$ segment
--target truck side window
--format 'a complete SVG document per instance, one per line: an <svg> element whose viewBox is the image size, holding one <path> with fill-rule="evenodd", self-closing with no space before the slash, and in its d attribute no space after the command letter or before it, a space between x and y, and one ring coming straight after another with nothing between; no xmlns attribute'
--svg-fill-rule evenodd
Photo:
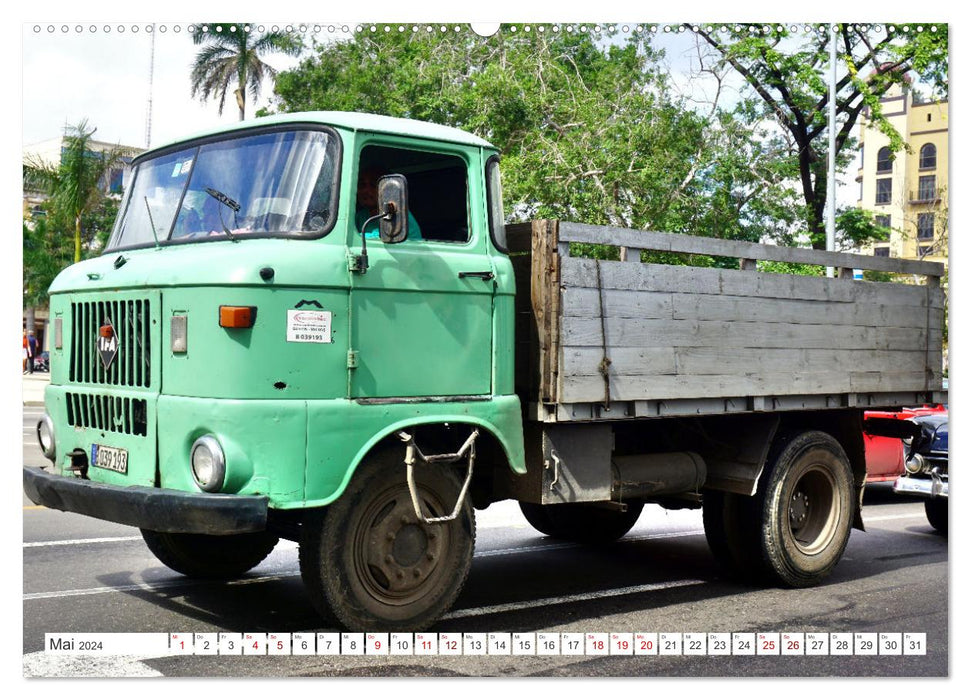
<svg viewBox="0 0 971 700"><path fill-rule="evenodd" d="M384 174L403 174L408 183L410 216L408 242L426 240L452 242L467 242L470 238L469 230L467 166L463 159L454 155L372 145L364 148L361 153L358 168L357 194L355 224L358 231L363 223L377 212L376 180ZM377 238L377 221L368 226L367 237Z"/></svg>

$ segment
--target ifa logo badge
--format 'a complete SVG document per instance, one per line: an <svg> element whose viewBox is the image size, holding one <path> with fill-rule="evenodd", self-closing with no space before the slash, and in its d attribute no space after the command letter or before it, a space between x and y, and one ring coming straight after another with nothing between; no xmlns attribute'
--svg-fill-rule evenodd
<svg viewBox="0 0 971 700"><path fill-rule="evenodd" d="M110 367L117 354L119 342L110 319L106 315L104 325L100 326L97 342L97 348L103 364L106 370Z"/></svg>

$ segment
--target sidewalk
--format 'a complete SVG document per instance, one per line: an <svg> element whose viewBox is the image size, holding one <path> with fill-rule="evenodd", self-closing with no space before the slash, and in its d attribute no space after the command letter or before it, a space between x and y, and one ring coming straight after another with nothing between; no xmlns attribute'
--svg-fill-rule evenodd
<svg viewBox="0 0 971 700"><path fill-rule="evenodd" d="M49 372L42 372L36 371L32 374L24 374L22 383L23 405L28 406L42 406L44 402L44 392L50 380Z"/></svg>

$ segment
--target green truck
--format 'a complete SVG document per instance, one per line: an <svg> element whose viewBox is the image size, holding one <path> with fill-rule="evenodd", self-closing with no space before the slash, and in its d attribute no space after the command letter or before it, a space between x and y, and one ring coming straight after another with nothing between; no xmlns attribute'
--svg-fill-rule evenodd
<svg viewBox="0 0 971 700"><path fill-rule="evenodd" d="M552 537L594 544L619 538L632 527L645 503L702 509L712 554L729 570L788 586L812 586L836 566L853 526L862 528L863 410L942 401L942 265L543 220L506 226L496 148L474 135L443 126L365 114L314 112L254 120L152 150L136 159L105 254L63 270L50 289L51 378L37 435L51 468L24 468L24 490L36 504L139 527L149 548L164 564L189 577L231 578L254 568L283 537L299 542L300 570L314 608L348 630L415 631L429 627L453 605L469 573L475 540L474 510L514 498L533 527ZM834 278L761 272L758 260L831 266ZM732 268L661 264L653 252L736 261ZM858 268L895 273L919 284L864 282L852 277ZM592 243L614 253L605 261L579 255Z"/></svg>

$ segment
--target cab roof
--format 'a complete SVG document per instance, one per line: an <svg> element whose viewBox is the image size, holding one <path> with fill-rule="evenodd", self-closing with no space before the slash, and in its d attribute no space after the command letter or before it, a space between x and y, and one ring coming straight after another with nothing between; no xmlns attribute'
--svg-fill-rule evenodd
<svg viewBox="0 0 971 700"><path fill-rule="evenodd" d="M152 151L167 149L175 145L200 138L208 137L243 129L292 123L314 123L336 127L354 131L366 131L414 137L478 147L495 148L492 144L477 136L456 128L416 120L364 113L332 111L313 111L282 114L242 121L229 127L223 126L194 134L166 144Z"/></svg>

